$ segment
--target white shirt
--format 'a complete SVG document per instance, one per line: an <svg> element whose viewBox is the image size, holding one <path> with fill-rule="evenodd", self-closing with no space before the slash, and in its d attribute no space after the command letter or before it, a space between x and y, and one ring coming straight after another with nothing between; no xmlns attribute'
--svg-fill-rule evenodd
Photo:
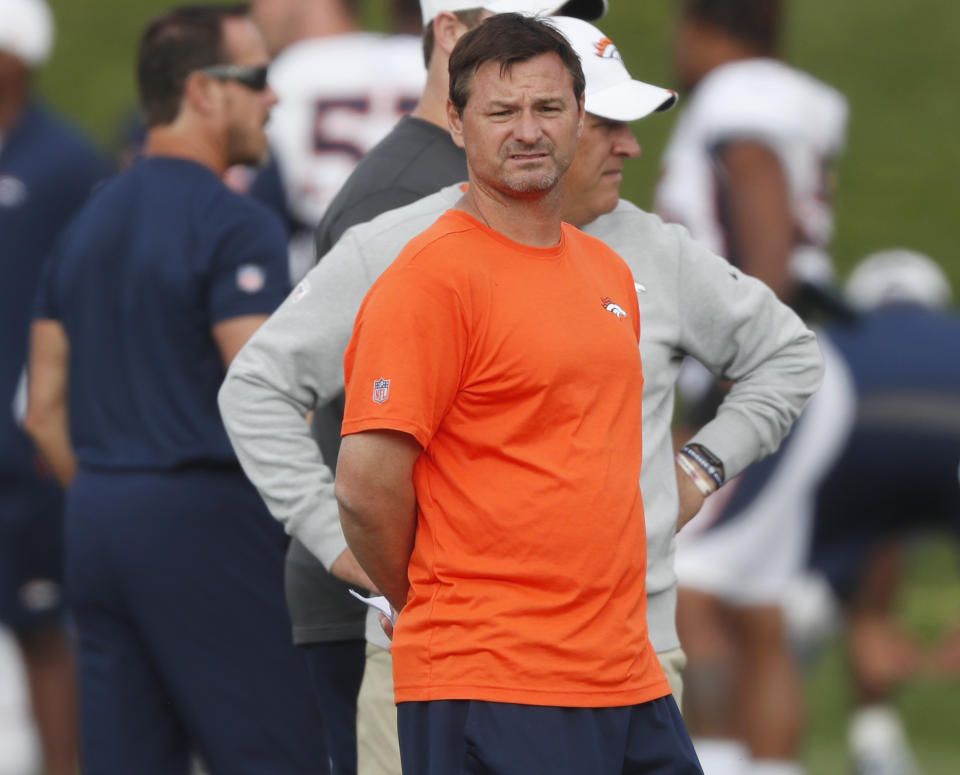
<svg viewBox="0 0 960 775"><path fill-rule="evenodd" d="M314 227L361 157L383 138L403 114L410 112L421 95L426 77L419 37L407 35L386 36L364 32L310 39L297 42L283 50L269 67L269 83L280 99L272 112L267 131L286 191L288 210L302 223Z"/></svg>
<svg viewBox="0 0 960 775"><path fill-rule="evenodd" d="M833 271L827 247L833 235L832 164L844 146L848 109L846 99L836 89L784 63L770 59L749 59L726 64L711 71L698 85L678 121L664 155L661 180L656 193L655 210L667 220L684 224L695 238L719 255L729 255L718 199L716 151L726 143L739 140L760 141L778 156L786 177L797 236L792 262L793 271L814 280L823 279Z"/></svg>

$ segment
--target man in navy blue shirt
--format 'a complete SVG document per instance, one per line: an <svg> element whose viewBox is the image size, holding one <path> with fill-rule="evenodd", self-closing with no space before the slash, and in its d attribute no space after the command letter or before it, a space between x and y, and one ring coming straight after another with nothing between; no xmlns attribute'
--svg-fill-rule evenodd
<svg viewBox="0 0 960 775"><path fill-rule="evenodd" d="M266 148L263 126L276 97L266 84L267 51L242 6L196 6L174 9L150 23L139 45L138 83L148 131L143 161L99 190L57 242L46 269L32 333L28 427L67 491L66 532L68 602L77 624L83 763L86 773L186 774L191 752L200 755L212 775L323 773L327 765L303 657L291 646L282 585L285 536L239 468L217 411L216 394L231 358L287 293L286 240L281 224L262 205L229 191L219 178L230 165L258 163Z"/></svg>
<svg viewBox="0 0 960 775"><path fill-rule="evenodd" d="M905 773L917 771L904 726L891 697L901 682L926 669L943 676L960 674L960 635L927 649L898 620L896 607L904 550L909 539L924 531L935 530L956 545L960 538L960 344L960 317L952 307L952 293L946 275L929 257L908 250L894 249L873 254L856 266L845 287L851 303L864 313L856 324L833 326L825 333L847 367L856 403L850 434L817 489L811 553L811 568L828 581L845 614L846 639L854 701L848 731L851 760L857 773Z"/></svg>
<svg viewBox="0 0 960 775"><path fill-rule="evenodd" d="M53 26L49 10L42 0L6 0L0 4L0 269L4 281L0 283L0 622L14 634L22 652L31 688L31 704L41 742L45 771L53 775L74 773L76 753L75 685L71 652L62 623L61 488L41 462L30 440L20 427L25 399L25 367L32 300L40 280L42 260L65 223L87 197L97 180L107 175L106 167L88 142L30 95L33 70L47 58L53 43ZM0 722L0 758L10 755L12 722ZM1 664L0 682L11 681L11 665Z"/></svg>

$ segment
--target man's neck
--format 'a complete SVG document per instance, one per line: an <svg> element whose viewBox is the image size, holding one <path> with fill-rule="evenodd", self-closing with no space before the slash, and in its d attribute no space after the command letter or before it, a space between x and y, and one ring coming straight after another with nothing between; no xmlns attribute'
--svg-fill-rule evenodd
<svg viewBox="0 0 960 775"><path fill-rule="evenodd" d="M0 90L0 135L6 135L20 120L23 113L27 107L27 89L13 86L8 90Z"/></svg>
<svg viewBox="0 0 960 775"><path fill-rule="evenodd" d="M446 111L449 88L449 77L447 71L447 60L435 55L432 59L428 68L426 81L422 95L411 115L416 118L429 122L445 130L449 130Z"/></svg>
<svg viewBox="0 0 960 775"><path fill-rule="evenodd" d="M346 8L341 0L335 0L330 2L312 2L303 4L298 20L297 36L293 42L301 41L306 39L348 34L359 30L356 20Z"/></svg>
<svg viewBox="0 0 960 775"><path fill-rule="evenodd" d="M151 128L148 132L144 148L144 156L161 156L178 158L196 162L210 169L220 177L228 167L226 156L219 144L200 132L188 132L175 124Z"/></svg>
<svg viewBox="0 0 960 775"><path fill-rule="evenodd" d="M536 196L515 196L487 187L471 179L468 190L455 207L473 216L495 231L514 241L534 247L551 247L557 245L561 238L561 221L562 191L557 187Z"/></svg>

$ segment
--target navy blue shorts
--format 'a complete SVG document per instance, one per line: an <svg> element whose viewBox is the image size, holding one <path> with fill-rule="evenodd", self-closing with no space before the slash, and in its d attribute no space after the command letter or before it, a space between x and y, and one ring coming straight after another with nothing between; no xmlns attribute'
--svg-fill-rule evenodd
<svg viewBox="0 0 960 775"><path fill-rule="evenodd" d="M66 514L66 571L68 603L77 627L83 770L94 774L187 775L191 752L201 755L211 775L313 775L330 772L303 654L292 645L283 589L285 535L239 469L227 471L109 472L82 469L68 492Z"/></svg>
<svg viewBox="0 0 960 775"><path fill-rule="evenodd" d="M413 775L702 775L702 770L683 721L672 695L643 704L611 708L567 708L462 700L399 703L398 726L403 774Z"/></svg>
<svg viewBox="0 0 960 775"><path fill-rule="evenodd" d="M817 515L812 540L811 565L825 575L840 598L846 600L855 594L866 565L876 544L930 530L944 531L955 541L960 540L960 482L957 477L960 460L960 439L946 423L941 432L873 429L856 429L843 454L831 470L817 493Z"/></svg>
<svg viewBox="0 0 960 775"><path fill-rule="evenodd" d="M16 633L25 633L60 621L63 613L62 589L63 555L62 490L53 480L3 479L0 483L0 621Z"/></svg>

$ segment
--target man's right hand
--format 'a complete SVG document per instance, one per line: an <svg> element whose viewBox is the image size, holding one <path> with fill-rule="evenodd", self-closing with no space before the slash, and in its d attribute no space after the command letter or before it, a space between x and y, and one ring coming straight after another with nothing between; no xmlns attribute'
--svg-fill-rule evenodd
<svg viewBox="0 0 960 775"><path fill-rule="evenodd" d="M333 575L350 584L367 589L376 594L381 594L359 563L348 547L337 558L330 567L330 571Z"/></svg>

